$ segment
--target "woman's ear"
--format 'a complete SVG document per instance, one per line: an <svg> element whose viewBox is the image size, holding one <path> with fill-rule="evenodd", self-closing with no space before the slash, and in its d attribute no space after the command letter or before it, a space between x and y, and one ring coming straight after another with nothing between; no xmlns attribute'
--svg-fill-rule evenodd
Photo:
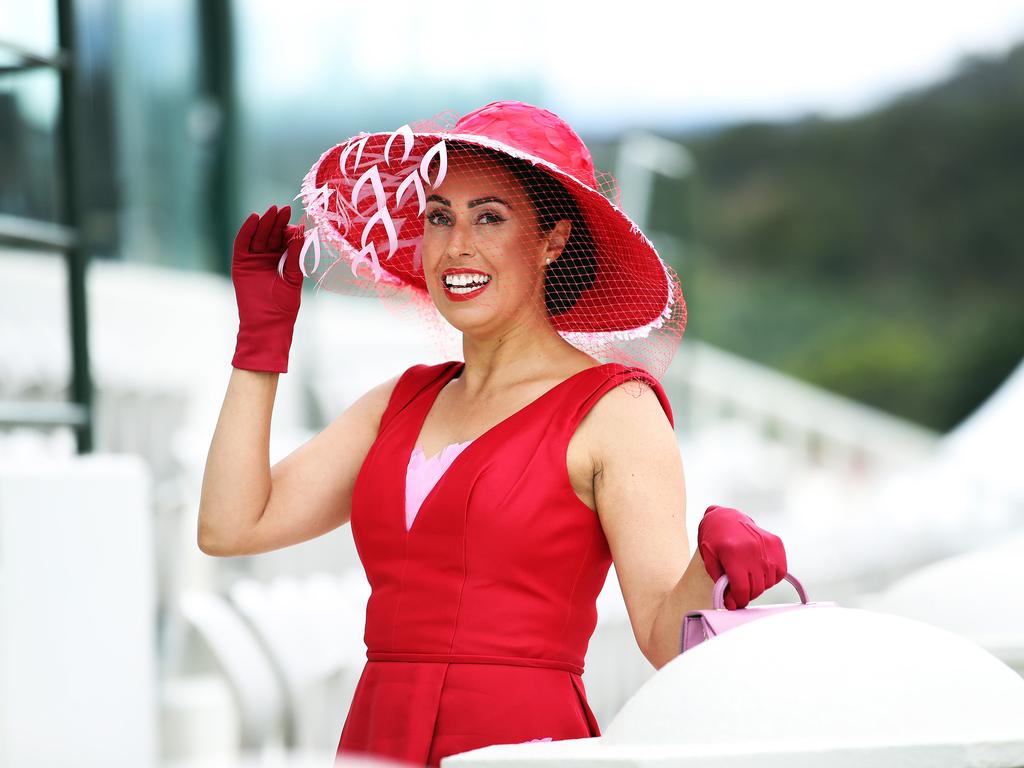
<svg viewBox="0 0 1024 768"><path fill-rule="evenodd" d="M548 242L546 252L546 256L552 260L556 260L563 250L568 240L571 233L571 221L564 219L557 222L553 228L548 234Z"/></svg>

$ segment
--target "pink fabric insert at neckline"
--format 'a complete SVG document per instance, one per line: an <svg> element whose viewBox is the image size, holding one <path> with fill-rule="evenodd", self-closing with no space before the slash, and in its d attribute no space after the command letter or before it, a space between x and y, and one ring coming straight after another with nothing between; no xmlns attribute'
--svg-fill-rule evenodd
<svg viewBox="0 0 1024 768"><path fill-rule="evenodd" d="M411 454L407 468L405 510L407 531L410 529L423 501L455 459L473 440L460 443L453 443L446 446L435 456L426 459L422 446L416 445Z"/></svg>

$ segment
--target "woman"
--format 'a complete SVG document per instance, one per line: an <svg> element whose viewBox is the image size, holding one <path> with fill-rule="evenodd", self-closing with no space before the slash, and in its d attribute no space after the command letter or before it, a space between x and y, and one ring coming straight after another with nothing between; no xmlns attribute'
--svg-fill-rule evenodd
<svg viewBox="0 0 1024 768"><path fill-rule="evenodd" d="M710 506L699 526L697 553L686 563L685 490L671 407L658 379L682 333L686 311L678 281L637 227L599 189L590 154L575 132L554 114L519 102L496 102L462 117L451 129L405 126L391 134L361 134L325 152L306 176L301 196L313 228L289 227L290 207L250 215L236 238L232 275L241 318L231 380L208 460L200 509L200 547L210 555L251 554L296 544L351 521L357 550L373 590L366 613L367 660L338 744L338 755L362 752L436 766L444 756L492 744L600 735L582 683L583 659L596 622L595 601L613 560L638 646L656 668L677 656L684 613L709 606L715 578L728 574L727 608L740 608L783 578L786 568L783 542L734 509ZM308 251L320 259L320 246L334 249L357 283L389 298L402 292L461 332L464 361L415 366L372 389L312 440L270 469L266 453L277 375L285 371Z"/></svg>

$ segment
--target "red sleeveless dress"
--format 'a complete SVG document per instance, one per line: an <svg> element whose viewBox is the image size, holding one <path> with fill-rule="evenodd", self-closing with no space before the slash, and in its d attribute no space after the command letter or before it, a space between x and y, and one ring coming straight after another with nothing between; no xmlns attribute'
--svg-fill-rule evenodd
<svg viewBox="0 0 1024 768"><path fill-rule="evenodd" d="M338 756L363 753L435 767L446 756L494 744L599 736L599 726L588 704L582 680L585 653L596 624L596 600L611 564L611 554L597 515L574 494L566 465L567 446L579 422L602 395L628 379L639 378L651 384L672 424L672 411L661 384L643 369L610 362L578 372L476 438L455 459L423 501L410 529L406 529L404 486L407 464L429 411L441 389L465 368L461 361L411 367L399 378L354 486L350 519L355 545L373 592L366 607L365 641L368 655L337 747Z"/></svg>

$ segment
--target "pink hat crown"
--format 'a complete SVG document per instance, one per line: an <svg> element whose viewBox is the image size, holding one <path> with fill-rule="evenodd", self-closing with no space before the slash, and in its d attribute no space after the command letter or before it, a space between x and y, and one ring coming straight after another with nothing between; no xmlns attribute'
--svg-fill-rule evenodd
<svg viewBox="0 0 1024 768"><path fill-rule="evenodd" d="M466 114L452 128L452 134L471 134L497 141L544 160L589 187L597 188L594 164L589 150L575 131L557 115L545 109L517 101L496 101Z"/></svg>

